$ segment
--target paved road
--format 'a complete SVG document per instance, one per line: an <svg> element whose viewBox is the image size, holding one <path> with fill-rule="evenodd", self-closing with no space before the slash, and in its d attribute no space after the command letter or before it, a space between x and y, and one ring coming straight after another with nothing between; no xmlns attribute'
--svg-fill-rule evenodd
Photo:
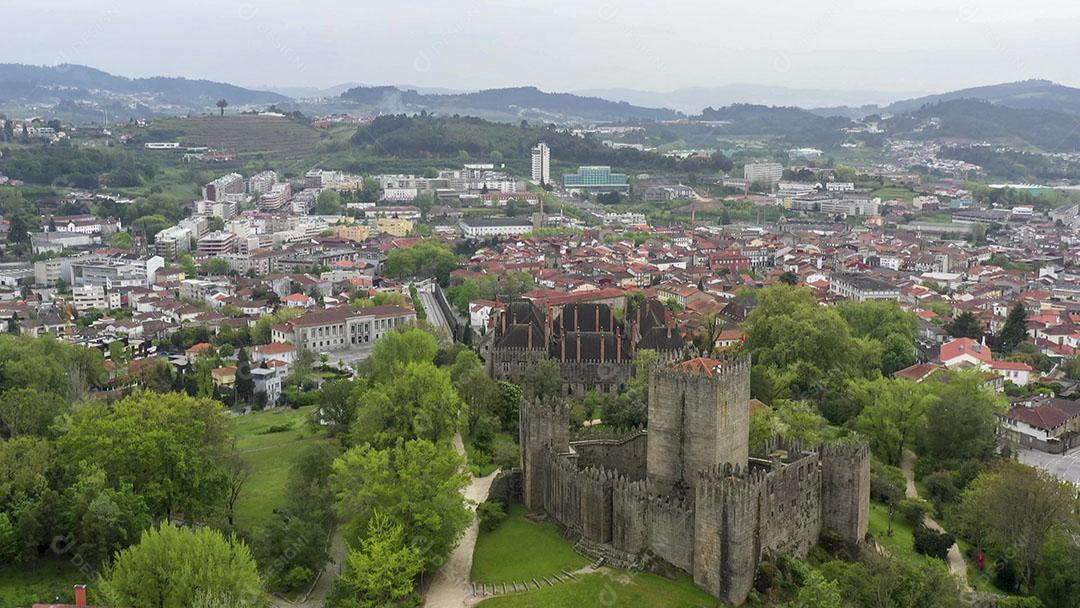
<svg viewBox="0 0 1080 608"><path fill-rule="evenodd" d="M472 605L476 600L472 597L471 576L471 564L479 527L475 517L473 522L462 537L444 565L434 575L432 582L425 595L425 607L430 608L462 608ZM462 492L470 502L470 508L475 510L475 505L486 500L492 482L498 470L485 477L474 477L471 482ZM460 435L456 435L454 442L455 448L461 455L465 453Z"/></svg>
<svg viewBox="0 0 1080 608"><path fill-rule="evenodd" d="M1061 479L1080 485L1080 449L1074 449L1062 455L1048 454L1037 450L1023 449L1018 453L1018 460L1022 463L1042 469Z"/></svg>
<svg viewBox="0 0 1080 608"><path fill-rule="evenodd" d="M965 590L971 590L967 576L967 564L957 544L954 543L948 550L947 560L951 573L958 578ZM909 498L919 498L917 487L914 480L914 465L917 457L912 451L905 451L902 460L901 467L906 481L905 496ZM943 528L928 514L924 516L924 524L932 530L940 533L944 532Z"/></svg>
<svg viewBox="0 0 1080 608"><path fill-rule="evenodd" d="M332 588L333 584L341 574L347 555L347 547L342 534L342 529L339 525L335 530L331 540L330 551L330 558L325 565L321 576L309 593L306 598L294 603L277 596L272 597L271 608L323 608L327 597Z"/></svg>
<svg viewBox="0 0 1080 608"><path fill-rule="evenodd" d="M441 309L437 304L435 295L419 288L417 293L427 315L427 320L432 324L450 329L450 326Z"/></svg>

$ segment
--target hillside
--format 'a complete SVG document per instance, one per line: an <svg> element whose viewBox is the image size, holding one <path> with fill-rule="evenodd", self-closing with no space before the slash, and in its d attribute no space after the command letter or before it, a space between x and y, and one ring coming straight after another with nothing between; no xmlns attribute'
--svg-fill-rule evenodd
<svg viewBox="0 0 1080 608"><path fill-rule="evenodd" d="M418 112L422 110L443 114L470 114L498 120L514 120L523 119L534 121L568 123L671 119L680 116L676 111L662 108L649 108L593 97L586 97L565 93L544 92L534 87L520 87L484 90L470 93L426 94L410 89L405 90L392 86L356 87L342 93L341 97L365 107L386 112Z"/></svg>
<svg viewBox="0 0 1080 608"><path fill-rule="evenodd" d="M958 99L923 106L916 111L892 117L884 123L890 136L920 139L952 139L976 141L990 141L1031 147L1050 152L1074 152L1080 149L1079 118L1070 114L1040 109L1019 109L972 99Z"/></svg>
<svg viewBox="0 0 1080 608"><path fill-rule="evenodd" d="M885 107L884 111L890 113L901 113L915 111L926 105L963 99L979 100L1011 108L1020 109L1045 110L1063 113L1080 115L1080 89L1065 86L1046 80L1027 80L1016 82L983 86L963 89L946 93L921 97L895 102Z"/></svg>
<svg viewBox="0 0 1080 608"><path fill-rule="evenodd" d="M35 66L20 64L0 64L0 105L8 107L45 105L55 107L57 114L76 115L81 113L99 116L102 109L116 113L117 118L139 117L213 109L218 99L226 99L232 107L256 104L282 103L290 99L276 93L256 91L225 83L172 77L128 78L81 65Z"/></svg>
<svg viewBox="0 0 1080 608"><path fill-rule="evenodd" d="M321 137L316 130L287 118L267 115L227 115L223 116L202 116L154 121L153 128L140 139L153 140L178 140L186 145L205 146L233 152L242 158L260 155L282 159L302 158L313 153Z"/></svg>
<svg viewBox="0 0 1080 608"><path fill-rule="evenodd" d="M792 107L775 107L747 104L734 104L717 109L707 107L700 116L701 120L727 123L720 128L723 134L741 136L775 136L794 146L811 146L829 149L836 147L846 139L842 129L853 125L849 119L841 117L823 117L803 109Z"/></svg>
<svg viewBox="0 0 1080 608"><path fill-rule="evenodd" d="M387 115L376 118L371 124L360 127L352 139L353 144L370 150L373 154L408 158L469 157L490 158L497 152L507 163L520 163L519 171L527 170L524 163L528 161L530 148L540 141L546 142L552 149L552 163L566 165L601 164L629 170L652 170L711 171L731 169L731 161L719 154L710 160L694 159L686 161L632 149L611 149L593 137L578 137L566 131L536 126L522 126L490 121L472 117L452 117Z"/></svg>

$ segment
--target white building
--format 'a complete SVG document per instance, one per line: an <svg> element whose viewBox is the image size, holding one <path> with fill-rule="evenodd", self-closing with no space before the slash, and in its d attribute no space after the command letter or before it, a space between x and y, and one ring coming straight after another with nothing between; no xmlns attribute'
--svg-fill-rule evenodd
<svg viewBox="0 0 1080 608"><path fill-rule="evenodd" d="M550 149L543 141L532 148L531 153L531 178L535 182L542 185L550 182Z"/></svg>
<svg viewBox="0 0 1080 608"><path fill-rule="evenodd" d="M535 227L530 219L508 218L469 218L461 221L460 225L464 236L471 239L480 239L505 236L519 236L531 232Z"/></svg>
<svg viewBox="0 0 1080 608"><path fill-rule="evenodd" d="M102 311L119 308L121 304L121 298L118 292L108 290L104 285L86 285L72 288L72 304L77 311L81 313L93 309Z"/></svg>
<svg viewBox="0 0 1080 608"><path fill-rule="evenodd" d="M751 184L757 182L771 185L776 184L781 180L783 173L783 166L779 163L747 163L744 167L744 178Z"/></svg>

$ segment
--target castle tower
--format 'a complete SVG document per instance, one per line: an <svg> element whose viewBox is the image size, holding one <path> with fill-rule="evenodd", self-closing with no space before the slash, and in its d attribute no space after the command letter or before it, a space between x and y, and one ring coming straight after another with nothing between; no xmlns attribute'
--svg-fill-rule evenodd
<svg viewBox="0 0 1080 608"><path fill-rule="evenodd" d="M519 440L521 447L521 458L523 477L522 495L526 508L532 511L542 510L544 506L544 493L551 464L549 456L553 453L564 453L569 451L569 411L562 401L545 401L538 399L522 401L519 418Z"/></svg>
<svg viewBox="0 0 1080 608"><path fill-rule="evenodd" d="M870 453L867 445L859 443L842 443L835 445L822 446L819 451L822 477L822 526L838 535L853 546L861 543L867 534L869 521L870 475Z"/></svg>
<svg viewBox="0 0 1080 608"><path fill-rule="evenodd" d="M647 477L659 492L666 493L678 488L690 490L695 486L698 472L712 466L724 463L745 467L749 456L749 433L750 363L744 358L718 360L701 357L668 366L657 366L651 370L648 413Z"/></svg>

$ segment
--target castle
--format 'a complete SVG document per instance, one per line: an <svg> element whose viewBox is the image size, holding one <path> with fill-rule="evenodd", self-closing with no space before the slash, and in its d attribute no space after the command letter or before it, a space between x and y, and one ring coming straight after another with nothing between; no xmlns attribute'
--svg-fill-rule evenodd
<svg viewBox="0 0 1080 608"><path fill-rule="evenodd" d="M578 548L623 568L658 568L670 564L692 575L695 584L730 605L741 605L749 595L761 559L781 555L806 556L825 530L853 546L866 536L869 514L869 451L864 444L844 443L805 450L795 444L771 450L767 458L749 456L750 363L746 358L697 359L654 366L649 376L648 428L620 436L589 436L572 439L565 404L538 401L522 406L519 432L522 449L521 499L530 511L543 512L579 537Z"/></svg>
<svg viewBox="0 0 1080 608"><path fill-rule="evenodd" d="M624 309L619 313L608 303L571 303L561 307L541 307L526 301L515 302L493 316L492 342L487 357L489 375L495 379L521 383L528 368L540 361L550 359L559 363L563 395L580 395L593 390L612 394L623 389L634 370L634 356L639 350L648 349L656 352L662 357L674 356L684 348L684 339L675 327L672 312L657 300L646 300L632 310Z"/></svg>

